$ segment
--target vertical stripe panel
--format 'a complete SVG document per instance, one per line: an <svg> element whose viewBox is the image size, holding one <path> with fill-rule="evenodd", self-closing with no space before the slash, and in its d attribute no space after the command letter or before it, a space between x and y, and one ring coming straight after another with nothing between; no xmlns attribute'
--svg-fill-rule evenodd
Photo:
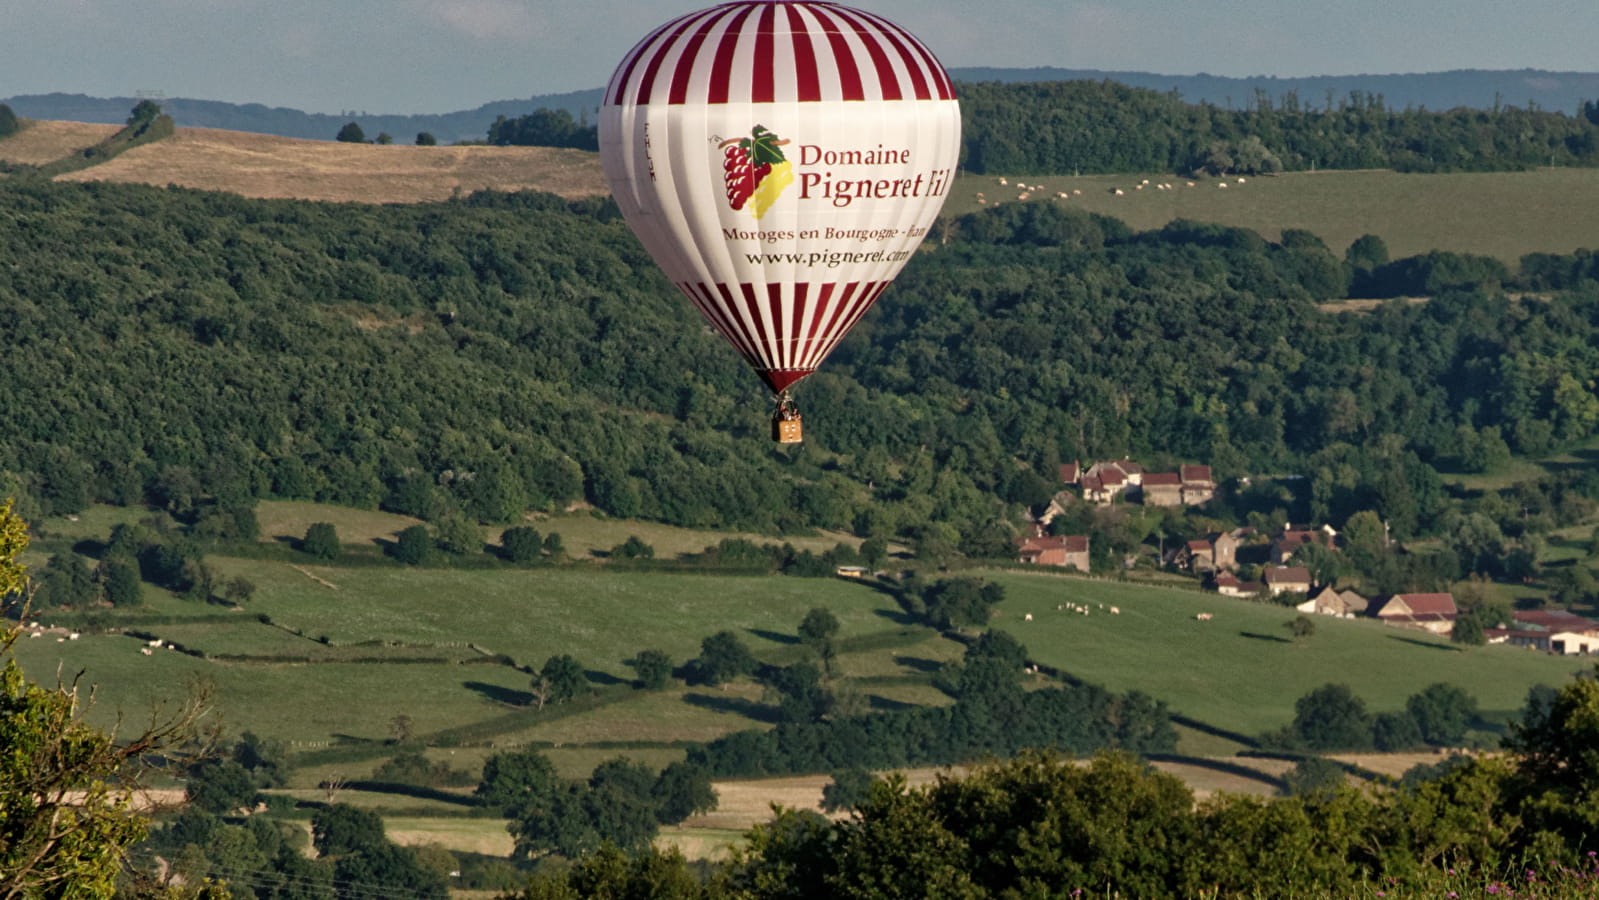
<svg viewBox="0 0 1599 900"><path fill-rule="evenodd" d="M860 21L850 16L845 8L833 8L832 12L850 28L864 47L875 70L882 100L895 101L903 99L903 94L893 66L878 39L879 29L864 27Z"/></svg>
<svg viewBox="0 0 1599 900"><path fill-rule="evenodd" d="M758 103L774 101L774 35L775 5L768 3L762 6L756 39L756 51L752 75L752 91L751 100Z"/></svg>
<svg viewBox="0 0 1599 900"><path fill-rule="evenodd" d="M820 9L814 7L811 11L822 25L832 53L834 63L840 80L841 94L837 99L848 101L858 101L866 99L854 53L840 29L839 25Z"/></svg>
<svg viewBox="0 0 1599 900"><path fill-rule="evenodd" d="M723 104L728 103L734 56L742 33L742 26L753 10L753 7L744 7L738 11L724 32L718 44L713 63L707 101L712 104Z"/></svg>
<svg viewBox="0 0 1599 900"><path fill-rule="evenodd" d="M642 76L636 101L637 105L648 105L661 68L673 49L677 46L682 35L696 23L696 19L708 18L717 15L718 9L703 11L695 16L685 17L669 38L654 50Z"/></svg>
<svg viewBox="0 0 1599 900"><path fill-rule="evenodd" d="M918 100L929 100L934 97L927 77L924 73L926 63L912 52L901 39L903 32L898 28L885 27L879 23L872 23L877 26L883 39L887 41L903 64L909 76L914 97ZM862 15L870 23L870 17Z"/></svg>
<svg viewBox="0 0 1599 900"><path fill-rule="evenodd" d="M786 8L788 20L792 34L793 51L796 63L796 76L797 98L799 102L816 102L822 99L820 78L818 72L816 54L804 20L796 6L791 5Z"/></svg>
<svg viewBox="0 0 1599 900"><path fill-rule="evenodd" d="M695 66L700 60L700 49L723 15L716 15L703 20L684 45L683 51L674 68L668 95L668 104L682 104L687 101L688 91Z"/></svg>

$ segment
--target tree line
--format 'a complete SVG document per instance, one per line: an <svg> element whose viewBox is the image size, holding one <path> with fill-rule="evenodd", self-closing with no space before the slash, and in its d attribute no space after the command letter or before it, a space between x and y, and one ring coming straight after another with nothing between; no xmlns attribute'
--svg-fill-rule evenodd
<svg viewBox="0 0 1599 900"><path fill-rule="evenodd" d="M1084 765L1036 752L914 789L898 774L867 785L851 816L830 820L811 812L783 811L750 833L748 846L701 876L674 852L627 853L613 846L585 857L568 870L537 873L519 895L524 900L637 895L688 900L795 898L824 896L989 897L1107 895L1137 898L1188 896L1349 896L1362 895L1487 896L1529 892L1556 898L1589 896L1596 868L1589 850L1595 824L1594 765L1599 679L1582 676L1514 725L1504 757L1452 757L1435 766L1421 766L1395 784L1362 789L1347 786L1335 765L1336 777L1312 784L1299 773L1330 767L1300 766L1289 777L1304 789L1288 796L1266 798L1222 792L1200 801L1181 781L1125 754L1100 754Z"/></svg>
<svg viewBox="0 0 1599 900"><path fill-rule="evenodd" d="M1498 106L1488 110L1461 108L1440 111L1389 108L1381 95L1360 91L1319 104L1302 100L1293 91L1276 100L1260 90L1239 109L1183 102L1175 92L1164 94L1111 81L1078 80L1023 83L982 82L957 84L962 110L962 167L971 173L1004 175L1154 172L1247 174L1324 169L1386 168L1409 172L1490 171L1522 170L1542 165L1599 166L1599 101L1586 102L1577 116L1529 107ZM499 117L488 132L488 143L597 149L597 127L574 120L569 111L542 109L518 118Z"/></svg>

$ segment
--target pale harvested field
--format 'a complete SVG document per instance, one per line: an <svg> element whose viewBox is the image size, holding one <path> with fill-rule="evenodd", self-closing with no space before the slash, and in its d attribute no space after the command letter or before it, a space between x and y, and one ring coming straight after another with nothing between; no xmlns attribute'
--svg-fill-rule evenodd
<svg viewBox="0 0 1599 900"><path fill-rule="evenodd" d="M437 201L483 189L510 191L536 189L572 198L607 194L597 154L565 149L529 147L374 145L305 140L213 129L180 128L172 138L134 148L99 166L61 176L61 180L137 183L230 192L253 198L317 200L339 202L394 203Z"/></svg>
<svg viewBox="0 0 1599 900"><path fill-rule="evenodd" d="M0 141L0 161L37 166L49 163L100 142L120 130L120 126L60 121L31 121L22 132Z"/></svg>
<svg viewBox="0 0 1599 900"><path fill-rule="evenodd" d="M1359 766L1381 774L1396 778L1403 776L1405 772L1417 765L1433 765L1443 762L1450 754L1444 751L1429 752L1399 753L1343 754L1329 755L1331 759Z"/></svg>

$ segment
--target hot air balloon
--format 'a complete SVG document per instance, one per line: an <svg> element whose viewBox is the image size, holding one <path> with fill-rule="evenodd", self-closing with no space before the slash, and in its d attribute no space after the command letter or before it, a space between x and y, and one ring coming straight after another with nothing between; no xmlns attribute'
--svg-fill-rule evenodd
<svg viewBox="0 0 1599 900"><path fill-rule="evenodd" d="M932 53L910 33L880 17L831 2L807 0L738 0L679 17L650 33L625 56L608 83L599 115L600 152L607 179L624 218L670 280L753 367L778 400L773 417L773 438L787 444L801 440L800 417L788 389L814 371L878 298L924 239L948 193L958 160L960 120L952 82Z"/></svg>

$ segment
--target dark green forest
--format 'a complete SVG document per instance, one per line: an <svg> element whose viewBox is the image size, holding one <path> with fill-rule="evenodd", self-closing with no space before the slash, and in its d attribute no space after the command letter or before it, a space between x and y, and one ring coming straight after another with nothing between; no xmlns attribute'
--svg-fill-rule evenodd
<svg viewBox="0 0 1599 900"><path fill-rule="evenodd" d="M776 531L822 526L970 542L1020 504L1046 500L1057 462L1108 455L1211 462L1220 476L1336 470L1338 488L1316 512L1337 521L1358 509L1377 509L1401 536L1427 531L1441 510L1436 469L1490 464L1483 446L1536 454L1588 438L1599 424L1591 376L1599 362L1599 265L1590 253L1531 256L1514 272L1494 260L1440 253L1389 262L1379 239L1362 239L1341 259L1309 233L1290 231L1275 245L1250 232L1183 221L1140 235L1109 219L1043 205L1013 205L958 220L948 243L929 247L799 396L808 414L807 443L787 453L764 440L765 402L757 382L665 282L607 203L492 193L441 204L393 207L247 200L228 195L133 186L13 183L0 189L0 337L8 364L0 372L0 479L39 513L71 513L94 501L191 509L197 499L304 498L436 517L455 509L490 523L584 499L608 513L694 526L737 526ZM1321 313L1314 304L1354 290L1370 295L1431 294L1429 304L1390 303L1367 315Z"/></svg>
<svg viewBox="0 0 1599 900"><path fill-rule="evenodd" d="M1005 175L1149 172L1267 173L1324 169L1385 168L1408 172L1489 171L1523 170L1537 166L1599 166L1599 100L1586 102L1578 116L1532 108L1454 109L1443 111L1389 108L1381 96L1357 91L1339 99L1308 103L1292 92L1276 100L1261 90L1239 109L1183 102L1174 92L1165 94L1108 81L1051 81L1031 83L963 83L958 86L963 122L962 166L969 173ZM488 132L489 143L596 149L595 127L578 122L565 110L542 109L510 120L501 115Z"/></svg>

